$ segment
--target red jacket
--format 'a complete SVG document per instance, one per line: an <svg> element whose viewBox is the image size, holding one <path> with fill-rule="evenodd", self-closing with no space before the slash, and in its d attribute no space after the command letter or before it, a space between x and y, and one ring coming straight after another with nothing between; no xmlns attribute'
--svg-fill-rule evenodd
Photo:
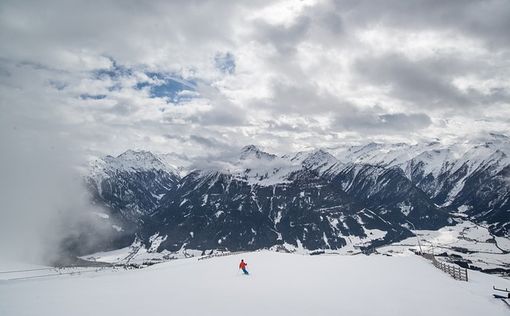
<svg viewBox="0 0 510 316"><path fill-rule="evenodd" d="M242 260L239 266L240 269L243 269L248 265L243 261Z"/></svg>

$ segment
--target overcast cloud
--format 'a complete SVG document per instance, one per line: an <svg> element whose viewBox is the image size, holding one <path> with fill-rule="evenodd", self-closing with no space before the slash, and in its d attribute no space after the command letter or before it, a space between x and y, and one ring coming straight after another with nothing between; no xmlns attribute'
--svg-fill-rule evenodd
<svg viewBox="0 0 510 316"><path fill-rule="evenodd" d="M317 147L333 147L343 142L388 141L414 141L471 137L491 131L507 133L510 114L510 2L503 0L482 1L478 0L440 1L431 0L387 1L344 0L334 1L147 1L1 1L0 3L0 101L3 129L17 131L1 138L4 144L24 139L28 145L37 140L30 135L44 133L61 139L82 155L118 154L129 148L175 153L189 157L208 156L248 144L255 144L279 153Z"/></svg>

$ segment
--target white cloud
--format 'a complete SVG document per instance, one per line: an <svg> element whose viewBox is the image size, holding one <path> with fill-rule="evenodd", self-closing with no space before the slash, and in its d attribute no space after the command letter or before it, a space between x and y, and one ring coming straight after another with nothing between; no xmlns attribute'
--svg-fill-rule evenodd
<svg viewBox="0 0 510 316"><path fill-rule="evenodd" d="M80 148L90 151L116 154L128 148L138 148L200 156L251 143L265 145L269 150L284 151L306 148L317 144L323 147L335 146L338 142L366 139L412 141L425 138L447 137L493 130L505 130L510 94L508 87L510 44L505 38L510 17L510 5L504 1L474 2L433 2L415 0L406 5L399 1L342 1L253 1L233 4L229 1L150 2L124 1L104 1L97 3L70 1L4 1L0 6L0 39L4 44L0 53L0 88L3 114L8 112L12 122L23 125L28 136L41 128L52 129L60 125ZM196 91L184 92L178 102L163 95L153 95L153 87L165 84L165 78L150 75L155 73L195 83ZM218 66L218 56L236 65L227 71ZM464 131L460 126L479 126ZM53 114L42 121L49 108ZM478 22L478 30L471 26Z"/></svg>

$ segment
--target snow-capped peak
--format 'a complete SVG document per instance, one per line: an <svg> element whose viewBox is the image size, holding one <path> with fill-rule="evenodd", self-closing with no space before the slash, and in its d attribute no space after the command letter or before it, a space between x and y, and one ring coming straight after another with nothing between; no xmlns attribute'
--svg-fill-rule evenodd
<svg viewBox="0 0 510 316"><path fill-rule="evenodd" d="M176 169L162 161L149 151L143 151L127 150L127 151L115 157L109 155L91 162L91 170L92 176L101 177L112 172L123 172L159 170L178 175Z"/></svg>
<svg viewBox="0 0 510 316"><path fill-rule="evenodd" d="M273 154L270 154L259 149L257 146L253 145L249 145L244 147L241 150L240 158L241 160L250 159L262 159L273 160L277 156Z"/></svg>
<svg viewBox="0 0 510 316"><path fill-rule="evenodd" d="M137 151L129 149L116 157L119 160L134 162L160 162L158 158L155 155L148 151L140 150L142 151Z"/></svg>
<svg viewBox="0 0 510 316"><path fill-rule="evenodd" d="M329 153L321 149L320 149L312 151L303 161L302 164L305 166L313 167L314 166L320 166L325 164L336 163L339 161L333 156Z"/></svg>
<svg viewBox="0 0 510 316"><path fill-rule="evenodd" d="M317 149L308 153L301 162L301 165L306 169L318 171L320 174L327 173L333 173L344 165L341 162L328 152L321 149Z"/></svg>
<svg viewBox="0 0 510 316"><path fill-rule="evenodd" d="M149 151L140 151L128 150L115 158L110 156L105 157L105 161L111 162L114 166L115 164L118 169L148 170L154 169L167 171L172 172L175 171L157 157Z"/></svg>

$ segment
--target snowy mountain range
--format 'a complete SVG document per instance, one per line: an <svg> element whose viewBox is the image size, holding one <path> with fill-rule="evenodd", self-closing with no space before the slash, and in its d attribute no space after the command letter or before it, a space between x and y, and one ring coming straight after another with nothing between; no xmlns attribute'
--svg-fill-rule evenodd
<svg viewBox="0 0 510 316"><path fill-rule="evenodd" d="M343 146L329 150L320 149L281 156L265 152L253 145L244 147L235 157L184 172L185 168L169 164L169 155L158 155L145 151L128 151L116 157L107 156L92 163L86 180L94 201L110 211L110 215L130 227L123 230L153 250L176 251L183 248L203 250L214 249L240 250L268 248L274 246L302 248L311 250L350 247L367 249L401 240L413 235L411 228L432 230L454 224L461 218L484 224L496 235L509 237L510 233L510 139L503 135L490 134L487 139L459 144L447 145L437 142L422 144L371 144L352 146ZM116 246L124 246L127 240L124 236Z"/></svg>

